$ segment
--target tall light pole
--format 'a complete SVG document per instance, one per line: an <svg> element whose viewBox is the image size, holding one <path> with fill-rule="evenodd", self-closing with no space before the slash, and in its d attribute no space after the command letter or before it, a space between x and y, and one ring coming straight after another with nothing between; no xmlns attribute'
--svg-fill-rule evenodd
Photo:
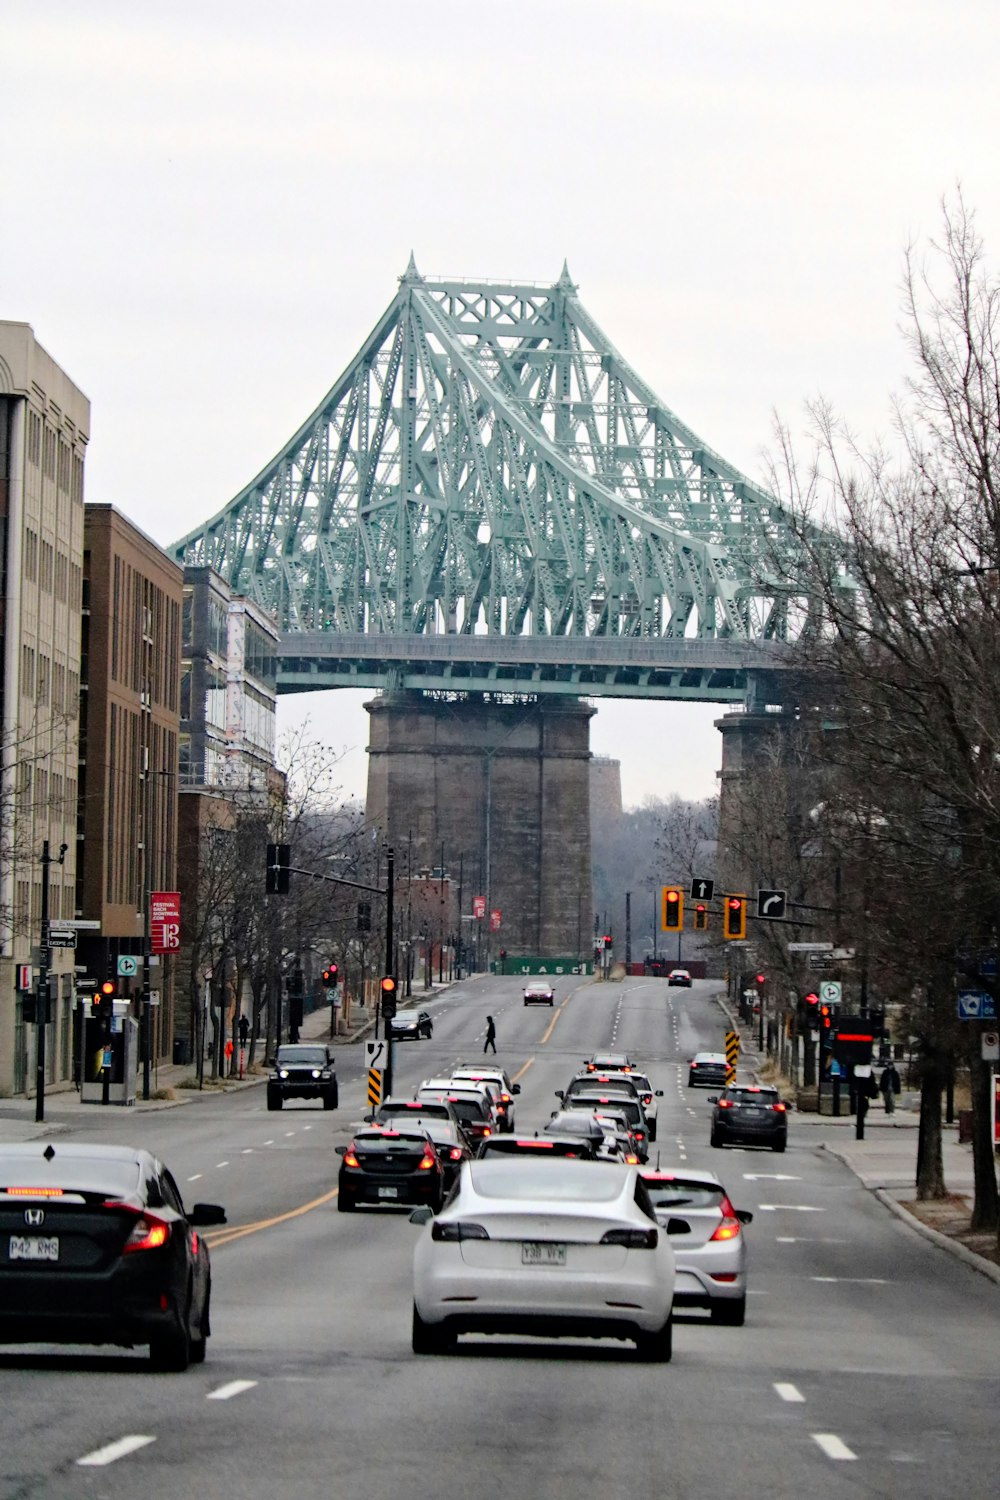
<svg viewBox="0 0 1000 1500"><path fill-rule="evenodd" d="M51 966L51 946L49 940L49 870L52 863L63 865L68 846L62 843L58 858L51 857L49 841L45 839L41 858L42 872L41 907L41 958L36 994L36 1122L44 1122L44 1105L47 1027L49 1016L49 970Z"/></svg>

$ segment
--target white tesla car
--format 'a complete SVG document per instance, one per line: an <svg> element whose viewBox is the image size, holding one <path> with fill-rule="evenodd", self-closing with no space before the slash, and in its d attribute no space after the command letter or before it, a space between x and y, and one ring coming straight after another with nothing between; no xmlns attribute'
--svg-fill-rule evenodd
<svg viewBox="0 0 1000 1500"><path fill-rule="evenodd" d="M545 1337L605 1337L634 1340L641 1359L666 1362L671 1358L674 1257L664 1228L658 1225L645 1185L634 1168L562 1157L551 1160L524 1156L493 1156L463 1165L456 1190L436 1218L420 1209L411 1218L425 1225L415 1250L412 1344L416 1354L444 1353L462 1333L505 1333Z"/></svg>

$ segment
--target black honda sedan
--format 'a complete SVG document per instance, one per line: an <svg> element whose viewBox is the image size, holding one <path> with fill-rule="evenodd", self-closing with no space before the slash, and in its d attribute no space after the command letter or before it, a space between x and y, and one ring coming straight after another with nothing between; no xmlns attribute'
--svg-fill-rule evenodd
<svg viewBox="0 0 1000 1500"><path fill-rule="evenodd" d="M217 1205L197 1204L186 1212L178 1187L166 1167L144 1149L57 1141L0 1145L0 1342L13 1343L147 1345L154 1368L177 1371L204 1360L210 1329L211 1262L200 1228L225 1223L225 1211Z"/></svg>

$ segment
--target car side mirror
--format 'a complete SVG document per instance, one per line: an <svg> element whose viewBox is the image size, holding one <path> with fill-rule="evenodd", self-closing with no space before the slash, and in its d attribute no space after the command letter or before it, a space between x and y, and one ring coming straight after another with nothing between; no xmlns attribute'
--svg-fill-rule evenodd
<svg viewBox="0 0 1000 1500"><path fill-rule="evenodd" d="M563 1100L565 1096L564 1091L558 1090L553 1092L556 1098Z"/></svg>
<svg viewBox="0 0 1000 1500"><path fill-rule="evenodd" d="M655 1097L663 1097L665 1092L661 1089L657 1089L655 1092Z"/></svg>
<svg viewBox="0 0 1000 1500"><path fill-rule="evenodd" d="M708 1096L708 1101L706 1102L713 1103L718 1103L718 1096Z"/></svg>
<svg viewBox="0 0 1000 1500"><path fill-rule="evenodd" d="M193 1227L206 1227L214 1225L225 1224L227 1220L225 1209L220 1205L205 1203L195 1203L187 1215L189 1225Z"/></svg>
<svg viewBox="0 0 1000 1500"><path fill-rule="evenodd" d="M364 1123L374 1123L376 1118L375 1113L369 1113L363 1117Z"/></svg>
<svg viewBox="0 0 1000 1500"><path fill-rule="evenodd" d="M335 1154L342 1157L346 1154L348 1148L344 1145L338 1145L335 1149Z"/></svg>
<svg viewBox="0 0 1000 1500"><path fill-rule="evenodd" d="M514 1095L519 1095L521 1092L521 1088L519 1083L515 1083L511 1085L511 1093Z"/></svg>
<svg viewBox="0 0 1000 1500"><path fill-rule="evenodd" d="M550 1114L550 1118L555 1118L558 1112L553 1110Z"/></svg>
<svg viewBox="0 0 1000 1500"><path fill-rule="evenodd" d="M424 1205L416 1208L409 1216L409 1222L419 1225L423 1225L429 1222L433 1217L433 1212L429 1206Z"/></svg>
<svg viewBox="0 0 1000 1500"><path fill-rule="evenodd" d="M754 1212L742 1210L735 1210L736 1216L742 1225L748 1225L753 1222Z"/></svg>
<svg viewBox="0 0 1000 1500"><path fill-rule="evenodd" d="M666 1227L668 1236L673 1235L683 1235L692 1233L691 1227L688 1221L678 1217L670 1217L667 1222Z"/></svg>

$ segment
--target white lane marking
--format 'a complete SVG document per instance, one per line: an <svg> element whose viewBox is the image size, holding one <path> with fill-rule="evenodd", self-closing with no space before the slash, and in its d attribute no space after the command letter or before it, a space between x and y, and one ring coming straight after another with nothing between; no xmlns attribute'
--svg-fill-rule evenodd
<svg viewBox="0 0 1000 1500"><path fill-rule="evenodd" d="M285 1138L289 1138L294 1136L296 1132L294 1131L285 1132Z"/></svg>
<svg viewBox="0 0 1000 1500"><path fill-rule="evenodd" d="M305 1131L309 1131L313 1128L311 1125L307 1125L301 1128Z"/></svg>
<svg viewBox="0 0 1000 1500"><path fill-rule="evenodd" d="M229 1165L228 1159L215 1164L217 1165L217 1169L225 1167Z"/></svg>
<svg viewBox="0 0 1000 1500"><path fill-rule="evenodd" d="M774 1388L779 1397L784 1401L793 1403L798 1402L804 1402L805 1398L795 1385L790 1383L778 1382L774 1384Z"/></svg>
<svg viewBox="0 0 1000 1500"><path fill-rule="evenodd" d="M190 1183L198 1180L204 1175L200 1173L196 1173L191 1176L187 1179Z"/></svg>
<svg viewBox="0 0 1000 1500"><path fill-rule="evenodd" d="M812 1437L827 1457L833 1460L855 1460L857 1456L837 1435L828 1433L812 1433Z"/></svg>
<svg viewBox="0 0 1000 1500"><path fill-rule="evenodd" d="M253 1148L243 1148L241 1154L253 1154Z"/></svg>
<svg viewBox="0 0 1000 1500"><path fill-rule="evenodd" d="M228 1400L253 1388L258 1384L255 1380L237 1379L226 1384L207 1394L206 1399L221 1401Z"/></svg>
<svg viewBox="0 0 1000 1500"><path fill-rule="evenodd" d="M776 1236L776 1243L785 1244L808 1243L833 1244L839 1245L848 1243L847 1238Z"/></svg>
<svg viewBox="0 0 1000 1500"><path fill-rule="evenodd" d="M867 1278L823 1276L813 1276L808 1279L814 1282L822 1283L853 1284L885 1285L889 1284L888 1280L873 1277Z"/></svg>
<svg viewBox="0 0 1000 1500"><path fill-rule="evenodd" d="M763 1173L759 1174L751 1173L744 1173L743 1176L746 1181L759 1181L763 1180L784 1181L799 1181L803 1179L794 1175L775 1173Z"/></svg>
<svg viewBox="0 0 1000 1500"><path fill-rule="evenodd" d="M139 1435L128 1435L80 1458L76 1462L78 1466L88 1466L95 1467L108 1465L129 1454L156 1441L155 1436Z"/></svg>
<svg viewBox="0 0 1000 1500"><path fill-rule="evenodd" d="M783 1211L796 1212L821 1212L825 1211L822 1207L807 1205L781 1204L759 1204L759 1210L765 1212Z"/></svg>
<svg viewBox="0 0 1000 1500"><path fill-rule="evenodd" d="M274 1140L271 1139L264 1142L264 1146L269 1146L274 1144Z"/></svg>

